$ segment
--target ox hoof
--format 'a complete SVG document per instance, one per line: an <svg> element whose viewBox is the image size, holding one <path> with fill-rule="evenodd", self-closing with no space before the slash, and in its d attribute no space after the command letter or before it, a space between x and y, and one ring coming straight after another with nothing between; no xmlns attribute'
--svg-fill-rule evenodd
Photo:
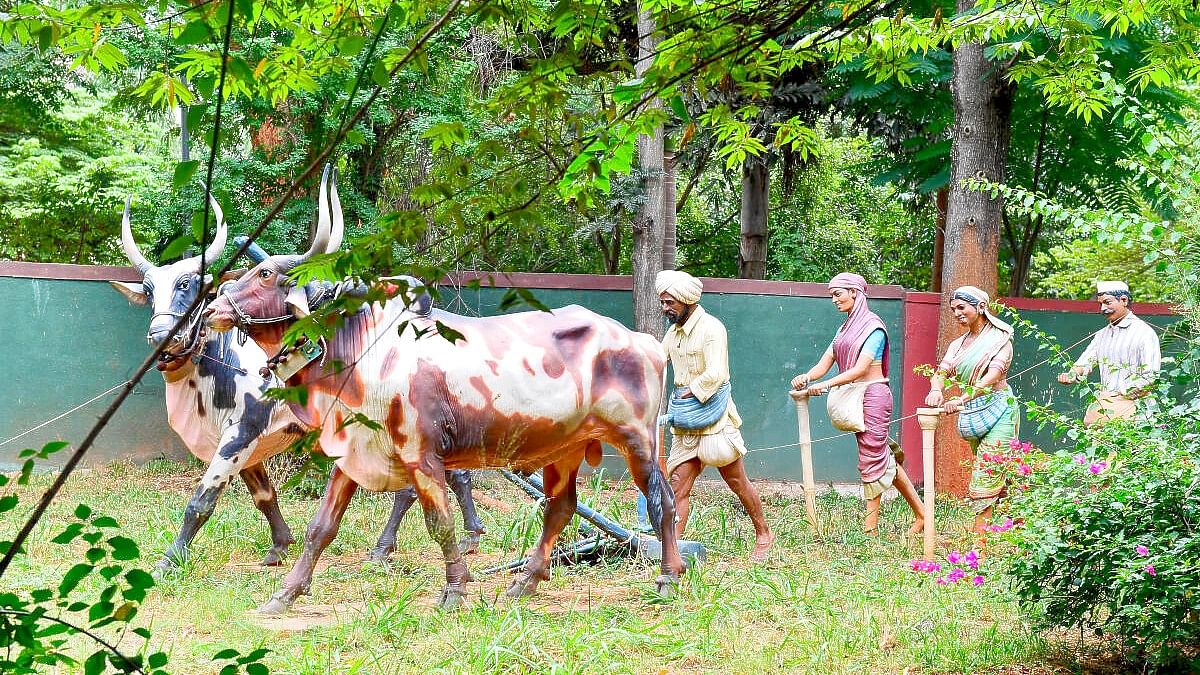
<svg viewBox="0 0 1200 675"><path fill-rule="evenodd" d="M462 605L465 594L465 588L461 587L448 586L444 587L439 596L437 604L438 608L443 611L456 609Z"/></svg>
<svg viewBox="0 0 1200 675"><path fill-rule="evenodd" d="M268 616L277 616L286 614L290 608L290 604L278 597L274 596L255 610L256 614Z"/></svg>
<svg viewBox="0 0 1200 675"><path fill-rule="evenodd" d="M155 581L160 581L169 576L181 570L179 565L168 558L164 558L157 563L152 571L152 576Z"/></svg>
<svg viewBox="0 0 1200 675"><path fill-rule="evenodd" d="M377 548L379 547L373 549L368 553L367 560L374 563L381 564L385 564L389 562L392 551L390 548Z"/></svg>
<svg viewBox="0 0 1200 675"><path fill-rule="evenodd" d="M271 549L264 558L260 566L269 567L281 566L286 554L286 548L281 550L277 549Z"/></svg>
<svg viewBox="0 0 1200 675"><path fill-rule="evenodd" d="M462 538L458 544L458 548L461 555L465 555L478 553L480 545L480 534L472 532Z"/></svg>
<svg viewBox="0 0 1200 675"><path fill-rule="evenodd" d="M670 599L674 597L678 583L678 579L669 575L664 574L657 577L655 581L656 593L661 597L665 599Z"/></svg>

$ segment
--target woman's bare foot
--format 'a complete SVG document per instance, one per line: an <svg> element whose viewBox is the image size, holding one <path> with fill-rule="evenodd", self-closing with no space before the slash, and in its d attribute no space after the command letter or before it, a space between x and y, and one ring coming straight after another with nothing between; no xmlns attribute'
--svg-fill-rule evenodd
<svg viewBox="0 0 1200 675"><path fill-rule="evenodd" d="M768 557L769 552L775 540L775 535L769 532L764 535L757 536L755 547L749 557L751 562L764 562Z"/></svg>
<svg viewBox="0 0 1200 675"><path fill-rule="evenodd" d="M923 532L925 525L924 518L916 518L913 523L911 527L908 529L907 534L908 536L912 536Z"/></svg>

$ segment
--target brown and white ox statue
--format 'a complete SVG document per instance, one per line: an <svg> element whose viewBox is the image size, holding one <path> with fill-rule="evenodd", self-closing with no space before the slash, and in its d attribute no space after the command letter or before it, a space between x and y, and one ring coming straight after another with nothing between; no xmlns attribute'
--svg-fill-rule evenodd
<svg viewBox="0 0 1200 675"><path fill-rule="evenodd" d="M360 486L377 492L415 486L431 537L439 544L444 558L447 582L438 602L444 609L459 604L472 577L456 546L444 482L445 469L506 467L526 471L542 469L548 502L542 536L527 565L508 590L510 598L533 593L541 580L549 578L549 556L560 533L574 513L577 500L576 476L583 460L599 463L602 442L610 443L624 455L636 483L648 498L651 520L663 543L661 575L655 580L660 593L669 594L684 568L675 537L674 498L657 464L656 420L664 384L665 355L656 339L579 306L482 318L465 317L430 308L426 294L417 298L401 287L399 298L367 305L344 319L326 346L327 351L288 380L288 386L308 386L307 404L289 404L304 424L320 428L323 450L337 460L320 507L307 531L303 553L277 593L259 611L284 613L300 594L308 592L317 558L335 536L350 498ZM306 256L276 256L264 260L238 280L226 283L207 311L207 324L216 330L244 329L268 354L280 350L287 325L310 311L308 294L288 276ZM464 336L452 342L438 334L437 322ZM355 415L365 415L378 425L346 424Z"/></svg>
<svg viewBox="0 0 1200 675"><path fill-rule="evenodd" d="M294 537L281 513L275 491L263 462L286 449L307 430L287 406L262 395L267 389L278 384L277 378L259 375L267 364L267 356L255 342L238 339L233 331L211 337L204 332L200 311L166 345L157 366L165 381L168 422L194 456L208 467L185 510L180 531L156 567L158 572L182 565L189 556L194 538L213 513L220 494L240 474L256 504L270 526L272 545L261 564L280 565ZM144 276L141 283L109 282L131 302L151 305L153 312L146 338L151 345L159 346L200 294L211 290L211 277L200 278L201 268L212 265L225 247L228 231L219 204L209 198L217 223L212 242L203 255L157 266L149 262L135 243L130 224L130 206L127 202L122 222L122 247L131 264ZM465 552L478 547L478 535L483 529L473 506L468 472L461 472L450 481L462 508L468 535L462 544ZM398 523L413 498L406 490L397 493L392 515L370 557L383 560L393 551ZM314 242L314 247L335 248L341 243L342 223L334 223L329 241Z"/></svg>

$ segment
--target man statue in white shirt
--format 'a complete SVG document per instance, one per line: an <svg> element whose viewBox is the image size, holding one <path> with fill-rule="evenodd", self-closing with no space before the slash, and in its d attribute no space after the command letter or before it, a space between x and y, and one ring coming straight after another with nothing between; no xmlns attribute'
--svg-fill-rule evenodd
<svg viewBox="0 0 1200 675"><path fill-rule="evenodd" d="M1161 354L1158 336L1153 327L1133 314L1130 308L1131 296L1127 284L1119 281L1103 281L1097 283L1097 296L1101 312L1108 321L1108 325L1097 332L1069 372L1061 374L1058 379L1060 383L1069 384L1086 378L1094 366L1099 366L1101 387L1095 402L1087 409L1083 423L1089 426L1101 424L1112 419L1132 419L1136 412L1136 400L1144 396L1157 376L1161 366Z"/></svg>

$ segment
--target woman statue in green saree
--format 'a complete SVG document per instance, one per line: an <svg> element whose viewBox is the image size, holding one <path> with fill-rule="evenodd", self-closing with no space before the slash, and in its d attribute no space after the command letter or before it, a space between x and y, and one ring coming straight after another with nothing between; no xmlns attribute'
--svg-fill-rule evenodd
<svg viewBox="0 0 1200 675"><path fill-rule="evenodd" d="M992 514L992 509L1005 487L1004 476L985 467L981 457L990 451L1005 451L1017 436L1019 425L1019 407L1006 381L1006 375L1013 358L1013 328L989 311L989 294L973 286L963 286L952 293L949 308L966 332L951 343L931 382L931 389L925 400L925 405L943 408L947 414L959 413L958 432L969 444L975 456L968 493L976 514L975 531L982 534ZM953 395L946 399L947 388Z"/></svg>

